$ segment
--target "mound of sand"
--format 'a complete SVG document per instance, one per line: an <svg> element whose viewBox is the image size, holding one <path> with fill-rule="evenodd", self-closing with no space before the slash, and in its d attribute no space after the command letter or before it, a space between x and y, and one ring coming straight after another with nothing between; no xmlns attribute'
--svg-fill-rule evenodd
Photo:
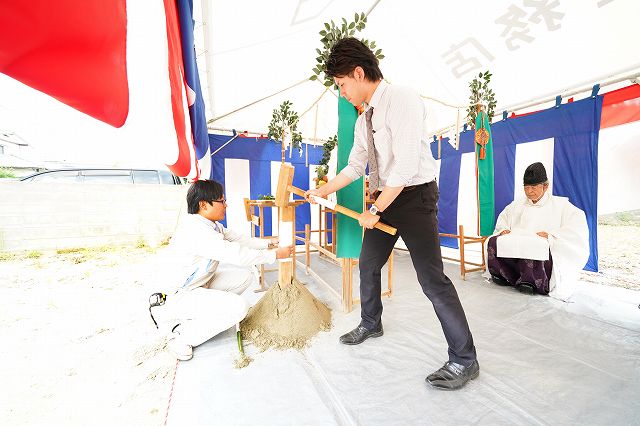
<svg viewBox="0 0 640 426"><path fill-rule="evenodd" d="M243 338L250 340L262 351L272 347L278 349L296 348L300 349L306 346L309 340L319 332L329 330L331 326L331 312L329 308L317 299L297 280L293 279L292 284L283 289L275 283L256 305L251 308L247 316L241 323L241 330Z"/></svg>

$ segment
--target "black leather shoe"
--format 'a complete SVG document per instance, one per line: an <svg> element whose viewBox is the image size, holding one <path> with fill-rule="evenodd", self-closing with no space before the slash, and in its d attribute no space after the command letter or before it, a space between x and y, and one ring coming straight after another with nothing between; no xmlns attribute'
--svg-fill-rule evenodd
<svg viewBox="0 0 640 426"><path fill-rule="evenodd" d="M522 282L516 285L516 289L522 293L528 294L532 295L536 293L536 286L531 283L526 282Z"/></svg>
<svg viewBox="0 0 640 426"><path fill-rule="evenodd" d="M476 359L469 367L449 361L445 363L443 367L428 376L425 381L433 387L442 390L454 390L462 388L469 380L473 380L479 376L479 365Z"/></svg>
<svg viewBox="0 0 640 426"><path fill-rule="evenodd" d="M509 282L500 276L491 274L492 281L496 284L503 286L508 286L510 285Z"/></svg>
<svg viewBox="0 0 640 426"><path fill-rule="evenodd" d="M379 337L383 335L383 329L381 325L378 330L369 330L361 325L358 325L356 328L340 337L340 343L348 345L356 345L361 343L367 339L372 338Z"/></svg>

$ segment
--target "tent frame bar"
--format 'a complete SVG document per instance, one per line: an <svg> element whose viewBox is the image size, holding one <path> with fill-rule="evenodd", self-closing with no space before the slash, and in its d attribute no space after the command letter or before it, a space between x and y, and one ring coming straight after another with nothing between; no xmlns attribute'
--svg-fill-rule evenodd
<svg viewBox="0 0 640 426"><path fill-rule="evenodd" d="M601 88L615 84L627 80L634 84L640 84L640 62L629 68L591 80L586 83L582 83L571 88L566 89L558 94L558 90L537 98L508 106L496 108L496 111L502 111L507 113L521 110L546 103L556 101L557 97L566 98L578 94L588 92L592 92L594 85L599 84ZM456 124L444 127L434 132L430 132L427 134L438 136L450 131ZM597 81L603 81L598 84Z"/></svg>
<svg viewBox="0 0 640 426"><path fill-rule="evenodd" d="M225 128L220 127L208 126L208 130L215 131L229 132L233 134L238 133L244 135L264 138L268 138L267 134L268 132L244 131L239 131L235 129L231 129ZM310 142L315 145L319 145L328 141L326 139L318 138L309 138L303 136L303 140Z"/></svg>
<svg viewBox="0 0 640 426"><path fill-rule="evenodd" d="M618 73L604 77L596 78L595 82L583 83L579 85L560 93L548 94L536 99L502 108L497 108L496 111L504 111L511 112L524 109L544 103L555 101L558 95L564 98L572 96L581 93L590 92L595 84L600 84L601 88L627 80L638 85L638 78L640 78L640 64L636 64L635 66L622 72L628 72L633 69L633 72L622 76ZM598 83L598 81L602 81L602 83Z"/></svg>

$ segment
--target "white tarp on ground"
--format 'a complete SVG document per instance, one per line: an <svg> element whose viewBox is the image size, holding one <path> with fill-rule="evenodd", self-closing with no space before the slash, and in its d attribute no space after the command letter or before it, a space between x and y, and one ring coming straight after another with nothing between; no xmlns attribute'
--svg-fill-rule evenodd
<svg viewBox="0 0 640 426"><path fill-rule="evenodd" d="M196 348L193 360L179 364L168 415L168 425L249 424L276 425L359 425L562 424L609 425L640 423L640 315L640 293L585 284L579 289L571 305L547 297L523 295L514 290L487 283L477 274L461 282L456 265L446 264L444 269L454 281L467 315L477 348L481 370L480 377L457 392L443 392L428 388L423 377L441 366L446 356L446 342L432 308L420 290L408 253L396 254L394 297L384 300L384 336L356 346L339 345L338 337L359 323L359 307L349 314L342 314L337 302L325 289L301 274L310 290L334 309L333 330L317 335L308 349L258 353L252 345L245 348L256 360L245 369L234 369L233 360L237 354L234 333L227 332ZM312 264L323 278L337 285L340 281L340 269L316 258Z"/></svg>

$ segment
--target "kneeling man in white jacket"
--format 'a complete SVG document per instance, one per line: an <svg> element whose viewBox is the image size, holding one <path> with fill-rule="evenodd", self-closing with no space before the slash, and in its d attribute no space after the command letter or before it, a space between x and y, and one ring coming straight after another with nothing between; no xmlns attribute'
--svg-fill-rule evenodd
<svg viewBox="0 0 640 426"><path fill-rule="evenodd" d="M161 268L167 272L161 281L173 283L162 293L156 293L152 299L150 309L159 329L169 335L168 349L179 360L190 360L193 355L193 348L240 322L246 315L250 305L240 294L254 281L254 265L274 263L276 259L288 258L292 253L292 246L278 247L277 238L265 239L246 237L223 227L219 221L224 219L227 206L223 186L214 180L201 180L193 183L187 193L188 214L181 223L171 241L166 253L166 264Z"/></svg>

